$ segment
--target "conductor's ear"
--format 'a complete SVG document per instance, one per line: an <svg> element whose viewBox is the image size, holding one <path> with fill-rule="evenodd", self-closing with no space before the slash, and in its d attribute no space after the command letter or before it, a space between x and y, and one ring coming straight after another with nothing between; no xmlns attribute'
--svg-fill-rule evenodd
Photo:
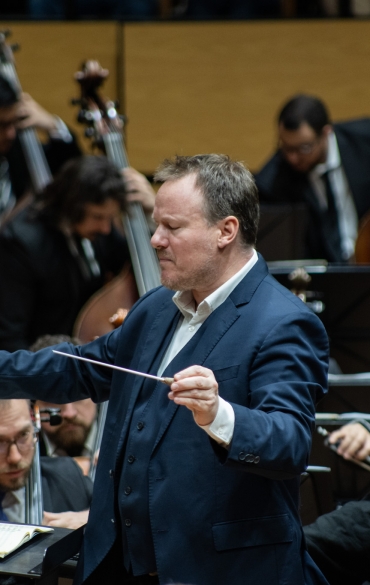
<svg viewBox="0 0 370 585"><path fill-rule="evenodd" d="M234 241L238 234L239 230L239 223L238 219L234 216L228 216L218 222L219 231L218 244L219 250L224 248Z"/></svg>

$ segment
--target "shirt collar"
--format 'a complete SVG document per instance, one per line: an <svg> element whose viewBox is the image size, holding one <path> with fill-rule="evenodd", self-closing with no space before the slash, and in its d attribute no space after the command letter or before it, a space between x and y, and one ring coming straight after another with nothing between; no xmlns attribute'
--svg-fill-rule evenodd
<svg viewBox="0 0 370 585"><path fill-rule="evenodd" d="M202 319L209 315L222 304L231 293L257 262L258 258L256 250L253 250L252 256L244 266L239 271L202 301L195 310L195 301L191 291L177 291L172 299L187 321L197 316Z"/></svg>
<svg viewBox="0 0 370 585"><path fill-rule="evenodd" d="M25 489L24 487L20 488L21 489L6 492L2 502L2 506L4 510L13 506L17 504L22 504L23 500L24 502L24 497Z"/></svg>
<svg viewBox="0 0 370 585"><path fill-rule="evenodd" d="M327 172L335 169L341 167L341 160L337 140L334 132L332 130L328 135L328 148L326 161L315 166L313 170L312 169L312 174L320 177Z"/></svg>

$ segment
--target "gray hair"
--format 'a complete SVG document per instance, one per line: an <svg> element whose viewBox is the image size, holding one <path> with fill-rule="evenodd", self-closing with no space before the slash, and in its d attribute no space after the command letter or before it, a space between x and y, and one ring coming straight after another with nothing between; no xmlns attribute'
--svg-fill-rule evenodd
<svg viewBox="0 0 370 585"><path fill-rule="evenodd" d="M162 182L180 179L190 174L195 174L195 186L201 190L205 200L205 213L208 223L212 225L231 215L236 217L239 222L242 243L246 248L256 244L259 216L258 191L252 175L242 162L234 161L227 155L217 154L202 154L193 156L177 156L172 159L165 159L158 168L154 176L155 182Z"/></svg>

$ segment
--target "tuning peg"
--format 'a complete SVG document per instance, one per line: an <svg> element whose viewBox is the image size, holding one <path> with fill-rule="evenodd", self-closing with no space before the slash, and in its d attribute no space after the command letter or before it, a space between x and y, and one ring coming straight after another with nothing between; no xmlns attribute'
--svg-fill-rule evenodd
<svg viewBox="0 0 370 585"><path fill-rule="evenodd" d="M12 33L11 33L10 29L4 29L0 31L0 34L5 38L9 37Z"/></svg>
<svg viewBox="0 0 370 585"><path fill-rule="evenodd" d="M82 103L82 102L81 98L72 98L70 102L73 105L81 105Z"/></svg>
<svg viewBox="0 0 370 585"><path fill-rule="evenodd" d="M91 123L92 119L91 114L92 113L87 110L81 110L78 112L77 121L80 122L82 124Z"/></svg>
<svg viewBox="0 0 370 585"><path fill-rule="evenodd" d="M20 49L20 45L19 43L15 43L10 46L10 47L13 53L19 50Z"/></svg>
<svg viewBox="0 0 370 585"><path fill-rule="evenodd" d="M94 136L94 129L91 127L85 129L85 133L84 133L87 138L90 138Z"/></svg>

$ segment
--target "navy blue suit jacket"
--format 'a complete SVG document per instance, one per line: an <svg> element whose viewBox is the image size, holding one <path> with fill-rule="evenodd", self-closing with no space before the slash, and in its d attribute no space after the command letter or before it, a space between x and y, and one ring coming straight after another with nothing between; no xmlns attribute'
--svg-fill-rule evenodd
<svg viewBox="0 0 370 585"><path fill-rule="evenodd" d="M160 582L180 581L201 585L227 584L242 585L280 584L295 585L327 583L304 549L299 514L299 476L308 463L316 401L326 388L328 346L326 334L320 321L302 302L273 280L262 257L225 302L211 314L193 338L191 352L186 345L166 371L173 374L194 363L212 369L219 384L219 394L233 405L235 413L235 431L228 451L215 443L194 421L190 411L169 401L153 446L149 468L142 471L147 474L151 528ZM54 355L49 348L34 354L23 351L12 354L0 353L0 381L4 396L33 396L55 402L67 402L90 396L97 402L110 398L90 515L84 541L84 550L76 582L80 583L94 572L114 544L118 521L117 506L120 456L135 403L143 383L142 378ZM163 342L180 313L172 301L173 293L161 287L150 292L135 305L120 329L85 346L77 347L61 344L60 350L149 372L159 351L164 351ZM117 558L118 584L122 559Z"/></svg>

